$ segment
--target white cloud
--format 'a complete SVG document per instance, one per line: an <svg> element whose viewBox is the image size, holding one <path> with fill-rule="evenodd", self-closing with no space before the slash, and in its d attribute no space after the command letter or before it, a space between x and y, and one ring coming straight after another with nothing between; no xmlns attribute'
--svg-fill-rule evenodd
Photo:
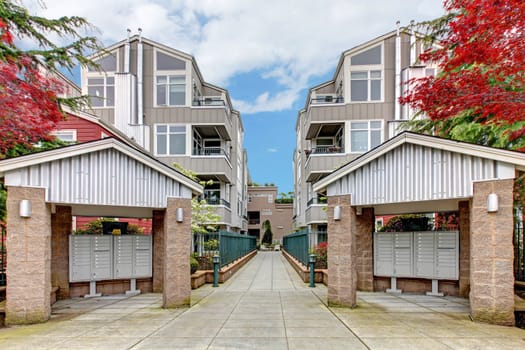
<svg viewBox="0 0 525 350"><path fill-rule="evenodd" d="M49 17L68 15L84 16L100 30L99 36L106 45L124 39L127 27L136 32L137 27L142 27L144 36L194 55L205 79L210 82L227 88L231 78L240 73L261 72L261 78L275 80L277 92L260 91L256 101L235 100L235 107L244 113L290 109L297 100L301 90L310 86L312 78L323 75L333 70L341 52L393 29L397 20L406 25L411 19L420 20L436 17L442 12L440 0L377 0L369 3L358 0L333 0L329 1L307 0L154 0L150 1L140 0L113 1L101 0L44 0L48 9L39 13ZM24 0L23 4L34 10L38 8L38 0Z"/></svg>
<svg viewBox="0 0 525 350"><path fill-rule="evenodd" d="M277 153L278 151L278 149L276 148L269 148L268 147L267 152L273 153Z"/></svg>

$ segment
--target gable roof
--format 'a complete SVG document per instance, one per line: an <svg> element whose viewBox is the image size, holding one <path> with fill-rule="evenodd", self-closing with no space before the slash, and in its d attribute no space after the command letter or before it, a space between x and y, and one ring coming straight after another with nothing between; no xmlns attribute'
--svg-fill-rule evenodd
<svg viewBox="0 0 525 350"><path fill-rule="evenodd" d="M147 153L140 150L114 138L104 138L106 139L97 140L44 151L30 154L18 157L0 160L0 177L9 172L19 169L63 159L71 158L77 156L100 151L113 149L141 163L175 181L180 183L188 188L194 193L199 194L203 192L203 187L188 177L171 167L152 157Z"/></svg>
<svg viewBox="0 0 525 350"><path fill-rule="evenodd" d="M514 165L517 170L525 171L525 154L520 152L490 147L432 136L405 131L355 159L335 170L331 174L320 180L313 185L313 190L317 192L321 191L336 181L370 163L376 159L406 144L410 144L417 145L429 148L442 150L451 152L510 164Z"/></svg>

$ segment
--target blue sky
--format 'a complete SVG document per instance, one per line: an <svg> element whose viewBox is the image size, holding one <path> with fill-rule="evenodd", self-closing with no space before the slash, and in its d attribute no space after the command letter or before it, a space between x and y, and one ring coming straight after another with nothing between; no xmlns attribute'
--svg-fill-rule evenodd
<svg viewBox="0 0 525 350"><path fill-rule="evenodd" d="M432 19L442 14L441 0L332 0L328 1L310 0L121 0L44 0L44 8L41 0L22 0L22 4L32 11L47 17L82 16L96 26L97 30L88 33L98 37L106 46L125 38L128 27L134 34L140 26L144 36L193 55L206 81L228 89L235 108L241 112L245 130L245 147L248 152L249 168L252 180L259 183L274 182L281 192L293 191L292 156L295 145L295 123L298 110L303 108L307 89L331 78L341 52L395 29L396 20L401 21L401 25L408 25L412 19L418 21Z"/></svg>

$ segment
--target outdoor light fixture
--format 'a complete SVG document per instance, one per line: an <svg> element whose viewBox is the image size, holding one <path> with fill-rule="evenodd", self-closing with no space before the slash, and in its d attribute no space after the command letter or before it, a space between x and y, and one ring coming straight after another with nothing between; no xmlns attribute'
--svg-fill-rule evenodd
<svg viewBox="0 0 525 350"><path fill-rule="evenodd" d="M20 217L28 218L31 217L32 213L32 206L30 200L21 200L19 204L19 213Z"/></svg>
<svg viewBox="0 0 525 350"><path fill-rule="evenodd" d="M183 208L177 208L176 213L176 221L180 223L182 223L184 218Z"/></svg>
<svg viewBox="0 0 525 350"><path fill-rule="evenodd" d="M316 255L314 254L310 254L309 257L309 271L310 269L309 287L313 288L314 286L315 288L315 271Z"/></svg>
<svg viewBox="0 0 525 350"><path fill-rule="evenodd" d="M339 221L337 220L341 220L341 207L339 206L335 206L334 209L334 220Z"/></svg>
<svg viewBox="0 0 525 350"><path fill-rule="evenodd" d="M362 215L362 207L356 207L356 215Z"/></svg>
<svg viewBox="0 0 525 350"><path fill-rule="evenodd" d="M496 193L492 193L488 195L487 200L487 212L492 213L497 212L499 208L498 197Z"/></svg>
<svg viewBox="0 0 525 350"><path fill-rule="evenodd" d="M218 287L219 277L220 260L220 256L216 254L212 256L212 258L214 274L213 283L213 287Z"/></svg>

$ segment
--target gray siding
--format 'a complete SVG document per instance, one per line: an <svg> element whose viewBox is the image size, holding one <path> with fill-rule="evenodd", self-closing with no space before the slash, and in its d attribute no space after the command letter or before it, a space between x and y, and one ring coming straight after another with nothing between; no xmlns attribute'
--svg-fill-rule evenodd
<svg viewBox="0 0 525 350"><path fill-rule="evenodd" d="M472 181L496 178L496 161L454 153L437 149L433 149L411 144L405 144L399 147L361 167L330 185L328 191L330 195L352 194L352 205L368 205L435 200L457 198L467 198L472 196Z"/></svg>
<svg viewBox="0 0 525 350"><path fill-rule="evenodd" d="M332 172L336 169L345 164L349 161L355 158L360 155L341 154L335 155L330 155L322 154L320 155L310 155L307 161L305 166L306 174L307 181L314 181L316 176L311 177L312 173L323 173L327 175Z"/></svg>
<svg viewBox="0 0 525 350"><path fill-rule="evenodd" d="M161 208L166 207L166 197L182 197L182 192L180 183L137 161L115 150L104 150L29 167L7 174L7 177L17 177L20 186L41 187L46 187L46 202L59 203L137 207Z"/></svg>
<svg viewBox="0 0 525 350"><path fill-rule="evenodd" d="M156 157L161 161L169 165L177 163L187 169L190 169L198 174L224 174L227 178L222 180L228 182L233 182L232 165L225 157L219 157L221 156L213 157L209 156L203 157L196 157L180 156L178 157Z"/></svg>

